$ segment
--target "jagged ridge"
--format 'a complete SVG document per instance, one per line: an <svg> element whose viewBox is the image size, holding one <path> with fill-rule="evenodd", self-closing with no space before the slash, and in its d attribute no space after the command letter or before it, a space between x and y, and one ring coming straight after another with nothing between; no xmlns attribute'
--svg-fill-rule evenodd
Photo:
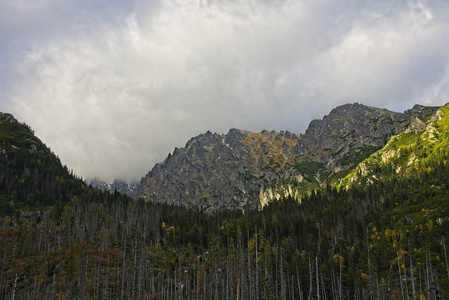
<svg viewBox="0 0 449 300"><path fill-rule="evenodd" d="M260 186L278 178L282 176L293 176L291 171L282 173L283 170L291 170L295 160L292 150L299 140L300 136L289 132L268 132L254 133L247 131L232 129L225 135L208 132L190 140L184 148L174 150L163 163L157 164L149 174L141 181L140 194L146 198L158 202L165 202L182 205L210 208L242 207L242 209L255 208L254 196L259 192Z"/></svg>
<svg viewBox="0 0 449 300"><path fill-rule="evenodd" d="M337 107L321 120L313 120L304 134L298 134L287 132L263 131L259 133L233 129L224 135L208 132L191 139L184 148L177 149L163 162L157 165L140 181L139 196L151 201L168 203L211 210L238 207L244 210L258 208L275 198L290 196L298 198L302 195L345 176L364 159L384 146L390 137L414 126L423 126L419 122L428 118L438 109L416 105L413 109L399 113L355 103Z"/></svg>

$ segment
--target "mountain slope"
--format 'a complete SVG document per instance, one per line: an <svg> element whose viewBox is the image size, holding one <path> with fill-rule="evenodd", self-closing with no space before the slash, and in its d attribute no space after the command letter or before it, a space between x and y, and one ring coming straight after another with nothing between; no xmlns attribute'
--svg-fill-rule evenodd
<svg viewBox="0 0 449 300"><path fill-rule="evenodd" d="M301 142L297 146L297 152L304 154L304 159L328 164L327 169L336 173L339 169L348 167L348 162L352 160L357 163L357 156L364 157L367 153L384 146L388 140L390 136L403 131L417 116L420 118L427 118L435 112L437 108L433 107L427 107L416 105L411 109L403 113L392 112L385 109L381 109L357 104L347 104L333 109L329 115L320 120L313 120L306 131Z"/></svg>
<svg viewBox="0 0 449 300"><path fill-rule="evenodd" d="M393 136L383 148L373 154L362 162L344 178L342 178L338 184L339 187L347 188L351 186L365 186L373 183L379 181L391 180L395 178L416 177L432 172L432 166L439 165L445 166L448 164L449 150L449 103L435 112L431 117L422 119L415 118L413 123L405 130L397 135Z"/></svg>
<svg viewBox="0 0 449 300"><path fill-rule="evenodd" d="M16 211L30 208L34 209L38 209L42 207L54 205L60 202L66 202L75 194L84 187L84 183L70 173L66 167L62 165L58 157L39 140L29 126L18 122L12 115L5 113L0 113L0 214L10 214Z"/></svg>
<svg viewBox="0 0 449 300"><path fill-rule="evenodd" d="M438 108L417 106L403 113L396 113L355 103L337 107L321 120L313 120L304 134L296 134L288 132L263 131L258 133L234 129L223 135L208 132L190 140L184 148L177 149L163 162L157 165L141 180L138 195L148 200L192 207L198 207L210 210L239 207L244 210L259 208L271 200L289 196L297 198L338 179L345 176L364 159L385 145L391 136L401 132L415 123L417 118L426 119L434 113Z"/></svg>

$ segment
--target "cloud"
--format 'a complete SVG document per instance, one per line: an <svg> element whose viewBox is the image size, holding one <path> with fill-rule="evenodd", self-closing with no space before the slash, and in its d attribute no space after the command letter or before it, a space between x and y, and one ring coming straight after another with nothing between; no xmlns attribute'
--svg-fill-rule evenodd
<svg viewBox="0 0 449 300"><path fill-rule="evenodd" d="M328 113L334 106L349 102L357 102L398 110L410 108L414 104L440 105L448 101L449 85L449 6L446 1L342 1L336 6L333 1L280 1L276 2L257 0L213 1L167 0L145 5L138 1L46 1L35 2L19 1L15 4L0 0L1 21L0 40L0 66L6 70L0 78L1 109L11 111L20 119L31 125L39 136L60 156L63 162L83 177L136 180L150 170L155 163L162 161L175 146L180 147L191 137L208 130L224 133L233 127L252 130L273 129L303 132L310 120Z"/></svg>

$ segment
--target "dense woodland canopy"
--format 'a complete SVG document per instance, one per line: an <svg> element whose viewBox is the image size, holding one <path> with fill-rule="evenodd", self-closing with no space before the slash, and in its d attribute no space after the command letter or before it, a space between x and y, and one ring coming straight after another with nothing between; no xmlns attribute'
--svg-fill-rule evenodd
<svg viewBox="0 0 449 300"><path fill-rule="evenodd" d="M2 115L0 134L0 299L268 299L449 299L449 293L449 207L449 179L448 152L443 148L436 156L419 149L431 158L408 174L399 177L394 169L381 166L385 179L359 187L355 186L345 189L328 186L303 198L301 202L291 199L272 202L260 211L245 212L228 210L208 214L197 210L133 200L117 193L102 192L86 185L62 166L60 162L33 134L28 126L7 119L9 115Z"/></svg>

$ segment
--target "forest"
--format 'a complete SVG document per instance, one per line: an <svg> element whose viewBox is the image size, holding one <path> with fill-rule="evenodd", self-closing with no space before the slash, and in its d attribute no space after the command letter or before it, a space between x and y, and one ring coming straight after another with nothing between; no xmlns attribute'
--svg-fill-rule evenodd
<svg viewBox="0 0 449 300"><path fill-rule="evenodd" d="M449 230L447 201L449 170L445 168L435 168L430 174L412 179L397 180L365 189L337 190L330 187L324 192L314 193L300 202L290 199L274 202L258 212L225 211L209 214L183 208L132 200L118 194L108 194L88 187L78 196L72 196L68 203L59 203L43 211L25 211L2 217L0 253L1 265L0 275L1 299L66 299L70 298L87 299L354 299L448 299L449 272L446 242Z"/></svg>

